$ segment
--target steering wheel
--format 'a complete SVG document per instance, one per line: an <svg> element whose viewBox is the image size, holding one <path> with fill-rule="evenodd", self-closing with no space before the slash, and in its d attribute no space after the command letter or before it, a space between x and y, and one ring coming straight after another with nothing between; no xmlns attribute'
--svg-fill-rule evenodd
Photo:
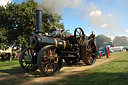
<svg viewBox="0 0 128 85"><path fill-rule="evenodd" d="M82 30L83 29L79 27L75 29L74 34L74 38L76 42L80 45L82 45L85 39L84 31Z"/></svg>

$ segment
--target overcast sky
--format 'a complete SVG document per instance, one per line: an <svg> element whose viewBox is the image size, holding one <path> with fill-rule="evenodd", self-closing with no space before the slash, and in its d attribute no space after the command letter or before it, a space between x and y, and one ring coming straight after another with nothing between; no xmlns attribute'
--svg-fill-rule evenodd
<svg viewBox="0 0 128 85"><path fill-rule="evenodd" d="M80 27L84 29L85 34L90 34L93 30L96 35L100 34L104 34L113 37L111 36L122 35L126 35L128 36L128 5L128 0L40 0L40 2L38 0L39 4L41 2L43 3L47 6L52 6L52 8L56 10L62 17L64 19L60 22L63 22L65 26L66 29L70 29L70 32L73 33L74 33L74 29L77 27ZM11 2L21 3L24 0L0 0L0 5L5 5L8 1Z"/></svg>

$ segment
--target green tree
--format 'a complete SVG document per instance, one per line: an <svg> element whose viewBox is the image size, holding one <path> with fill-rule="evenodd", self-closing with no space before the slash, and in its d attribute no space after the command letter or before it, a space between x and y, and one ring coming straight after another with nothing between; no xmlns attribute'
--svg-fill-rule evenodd
<svg viewBox="0 0 128 85"><path fill-rule="evenodd" d="M102 34L100 36L99 34L96 38L96 45L99 49L100 48L104 41L105 42L111 42L111 38L108 37Z"/></svg>
<svg viewBox="0 0 128 85"><path fill-rule="evenodd" d="M6 17L5 11L5 7L1 6L0 7L0 49L4 49L7 45L7 35L6 37L7 33L7 32L6 28L5 30L6 24L3 24L7 21L3 19L7 18Z"/></svg>
<svg viewBox="0 0 128 85"><path fill-rule="evenodd" d="M26 2L24 1L20 4L12 3L8 3L6 6L7 21L6 23L8 22L6 30L7 28L8 32L7 34L8 44L19 47L19 48L23 47L19 44L22 43L23 43L22 45L26 46L28 45L29 39L32 34L32 32L35 27L35 11L38 4L33 0L27 0ZM22 39L25 38L25 40L20 40L18 39Z"/></svg>
<svg viewBox="0 0 128 85"><path fill-rule="evenodd" d="M21 4L13 3L9 3L4 7L0 6L0 20L1 18L0 24L0 28L1 29L5 32L4 33L0 30L0 34L1 33L3 34L1 35L0 35L1 41L6 40L7 45L12 46L16 46L16 47L24 49L24 48L28 46L28 43L30 39L30 35L31 36L33 31L34 31L36 26L34 25L36 25L35 14L36 8L37 10L38 3L33 0L25 0L27 1L23 1ZM53 26L54 26L64 29L64 24L59 22L61 21L59 20L62 20L61 16L56 13L54 15L49 13L46 13L47 10L42 10L42 30L43 32L47 31ZM1 11L2 9L2 13Z"/></svg>

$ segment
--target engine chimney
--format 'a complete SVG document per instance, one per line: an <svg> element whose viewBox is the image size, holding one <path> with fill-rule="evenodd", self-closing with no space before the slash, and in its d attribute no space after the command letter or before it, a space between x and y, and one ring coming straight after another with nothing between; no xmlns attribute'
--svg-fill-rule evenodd
<svg viewBox="0 0 128 85"><path fill-rule="evenodd" d="M41 33L42 25L42 11L40 10L36 10L36 31L37 33Z"/></svg>

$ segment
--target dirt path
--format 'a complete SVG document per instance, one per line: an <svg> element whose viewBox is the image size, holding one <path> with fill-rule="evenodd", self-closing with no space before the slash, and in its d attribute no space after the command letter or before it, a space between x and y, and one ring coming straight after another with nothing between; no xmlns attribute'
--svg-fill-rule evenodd
<svg viewBox="0 0 128 85"><path fill-rule="evenodd" d="M47 84L47 83L55 81L63 78L67 76L76 74L82 71L90 69L104 64L105 63L106 63L120 57L124 55L119 56L113 55L109 58L103 57L103 59L97 59L95 64L88 66L86 66L83 62L79 63L76 65L71 66L67 65L64 65L62 69L61 67L59 74L58 72L55 76L42 76L40 72L37 72L39 71L30 74L26 73L22 73L13 75L0 75L0 81L4 81L2 80L6 81L10 80L17 79L25 80L26 77L30 77L31 80L26 80L25 82L18 84L21 85L38 85Z"/></svg>
<svg viewBox="0 0 128 85"><path fill-rule="evenodd" d="M118 58L120 57L112 56L109 58L103 57L103 59L97 59L96 63L92 65L88 66L87 66L82 63L81 63L78 65L70 67L71 66L65 66L61 69L59 73L54 76L50 76L44 77L40 75L36 75L36 77L34 79L24 83L18 84L21 85L39 85L46 84L50 82L55 81L59 79L61 79L67 76L79 73L79 72L90 69L96 67L100 65L104 65L103 64L113 60L117 58Z"/></svg>

